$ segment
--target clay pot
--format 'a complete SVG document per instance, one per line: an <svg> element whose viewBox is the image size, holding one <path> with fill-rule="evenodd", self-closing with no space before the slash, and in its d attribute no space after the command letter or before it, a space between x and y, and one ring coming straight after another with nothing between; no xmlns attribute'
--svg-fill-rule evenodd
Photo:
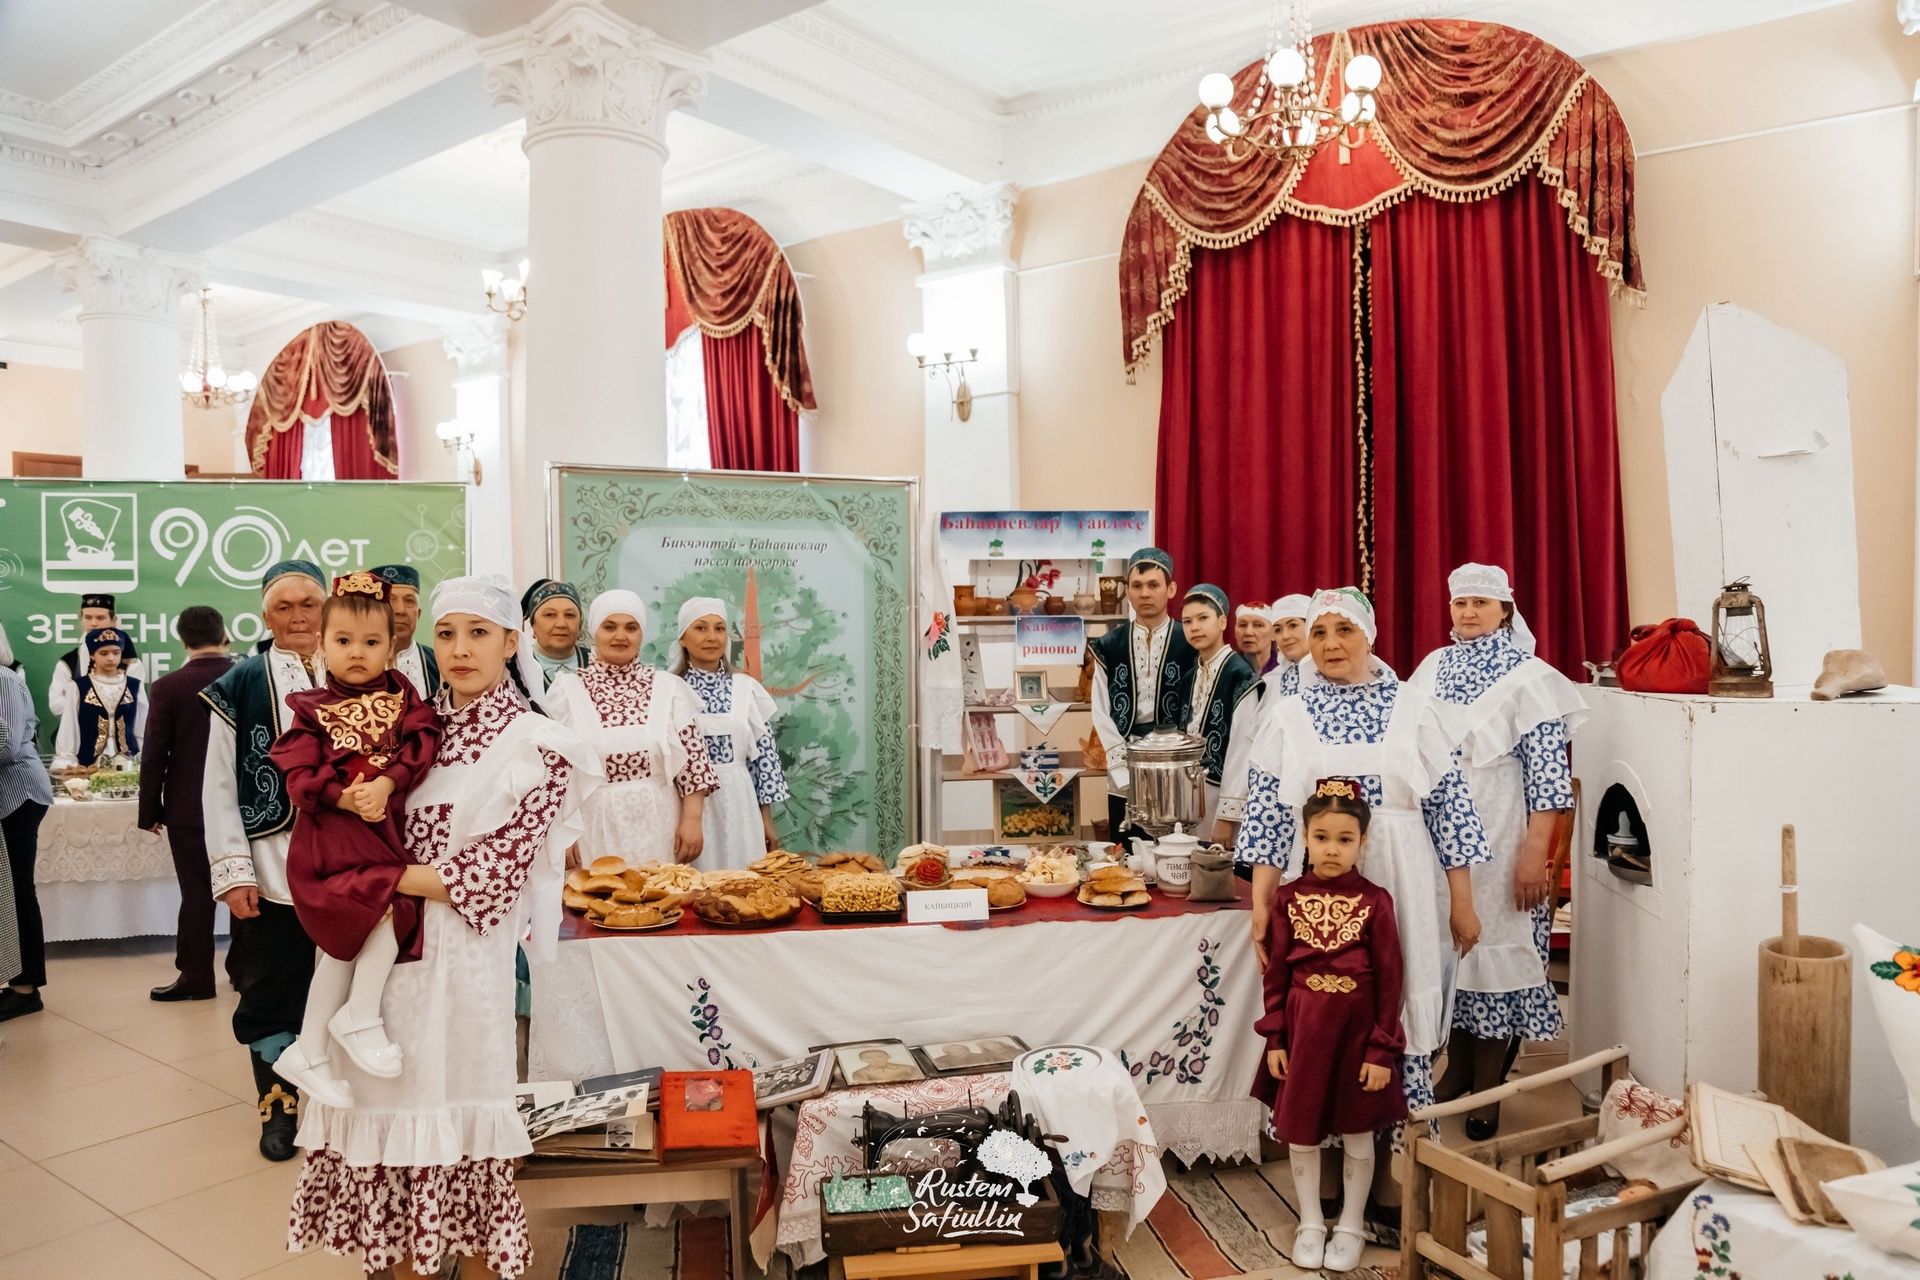
<svg viewBox="0 0 1920 1280"><path fill-rule="evenodd" d="M1049 596L1043 601L1042 610L1049 615L1061 615L1067 613L1068 601L1065 597Z"/></svg>
<svg viewBox="0 0 1920 1280"><path fill-rule="evenodd" d="M1039 591L1022 586L1011 591L1006 601L1010 612L1014 614L1025 614L1034 612L1040 601Z"/></svg>
<svg viewBox="0 0 1920 1280"><path fill-rule="evenodd" d="M975 616L1006 616L1010 613L1008 601L1002 598L988 597L976 597L974 602Z"/></svg>
<svg viewBox="0 0 1920 1280"><path fill-rule="evenodd" d="M1099 606L1099 598L1094 593L1083 591L1076 594L1072 600L1072 609L1076 614L1089 615L1095 613Z"/></svg>
<svg viewBox="0 0 1920 1280"><path fill-rule="evenodd" d="M954 611L957 616L974 616L976 612L976 604L975 587L971 584L962 584L954 586Z"/></svg>

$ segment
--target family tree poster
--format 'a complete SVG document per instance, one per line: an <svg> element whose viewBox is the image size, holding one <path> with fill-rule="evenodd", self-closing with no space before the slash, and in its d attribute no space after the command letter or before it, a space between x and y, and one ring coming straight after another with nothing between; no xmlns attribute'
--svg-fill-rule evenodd
<svg viewBox="0 0 1920 1280"><path fill-rule="evenodd" d="M290 557L310 560L332 575L384 563L412 563L421 573L423 598L438 581L467 572L466 493L460 485L386 482L212 481L148 482L0 480L0 617L34 694L44 741L51 742L54 724L44 702L54 663L81 641L77 614L81 594L114 594L122 627L132 636L150 681L178 665L184 653L173 631L178 613L189 605L210 605L223 614L236 651L245 651L266 634L260 616L259 582L267 567Z"/></svg>
<svg viewBox="0 0 1920 1280"><path fill-rule="evenodd" d="M612 587L635 591L647 605L642 661L665 667L683 601L697 596L716 596L730 605L734 662L766 686L779 708L773 731L793 796L773 812L785 847L809 851L870 850L889 858L910 841L915 825L914 588L915 485L913 481L557 466L550 474L558 575L577 584L586 600Z"/></svg>

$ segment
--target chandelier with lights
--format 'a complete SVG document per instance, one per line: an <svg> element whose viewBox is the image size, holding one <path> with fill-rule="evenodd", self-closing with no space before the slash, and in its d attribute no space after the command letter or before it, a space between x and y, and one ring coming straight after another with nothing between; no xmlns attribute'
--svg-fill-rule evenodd
<svg viewBox="0 0 1920 1280"><path fill-rule="evenodd" d="M529 259L522 259L518 265L518 278L511 277L496 269L483 269L481 273L487 304L490 311L505 315L511 323L525 317L528 300L527 281L530 265Z"/></svg>
<svg viewBox="0 0 1920 1280"><path fill-rule="evenodd" d="M1311 0L1276 0L1266 56L1249 98L1236 106L1233 77L1219 71L1206 75L1199 84L1199 100L1208 113L1206 133L1235 162L1257 152L1302 165L1322 147L1337 139L1348 148L1361 145L1376 114L1375 95L1383 76L1378 60L1365 53L1348 59L1340 77L1346 91L1336 109L1322 100L1312 41Z"/></svg>
<svg viewBox="0 0 1920 1280"><path fill-rule="evenodd" d="M216 325L211 308L211 288L202 288L199 297L200 320L194 334L189 364L179 376L185 403L204 409L232 406L244 403L251 398L258 384L257 376L244 370L230 376L221 365Z"/></svg>

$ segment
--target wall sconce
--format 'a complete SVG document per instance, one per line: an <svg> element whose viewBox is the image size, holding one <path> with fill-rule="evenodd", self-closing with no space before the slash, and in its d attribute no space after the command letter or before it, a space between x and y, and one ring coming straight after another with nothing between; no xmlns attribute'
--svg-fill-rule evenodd
<svg viewBox="0 0 1920 1280"><path fill-rule="evenodd" d="M965 366L978 360L978 347L968 348L965 358L956 357L954 350L943 350L938 361L931 358L936 344L923 333L913 333L907 340L908 351L915 358L919 368L928 372L930 377L939 376L945 379L951 395L951 415L964 423L970 419L973 395L966 381Z"/></svg>
<svg viewBox="0 0 1920 1280"><path fill-rule="evenodd" d="M527 280L530 266L529 259L521 259L518 265L518 278L508 277L497 269L483 269L481 273L489 311L506 315L510 322L520 320L526 314L528 302Z"/></svg>
<svg viewBox="0 0 1920 1280"><path fill-rule="evenodd" d="M442 421L436 427L436 433L444 448L466 463L470 483L477 486L482 482L482 468L474 449L476 434L456 420Z"/></svg>

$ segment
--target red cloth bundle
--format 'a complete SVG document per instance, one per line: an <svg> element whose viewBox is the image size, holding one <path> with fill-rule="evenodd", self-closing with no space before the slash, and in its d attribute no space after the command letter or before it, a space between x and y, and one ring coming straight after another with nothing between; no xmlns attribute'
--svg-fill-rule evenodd
<svg viewBox="0 0 1920 1280"><path fill-rule="evenodd" d="M1638 692L1686 694L1705 694L1708 689L1711 661L1710 642L1692 619L1670 618L1660 623L1635 627L1630 634L1630 643L1613 665L1621 688Z"/></svg>

